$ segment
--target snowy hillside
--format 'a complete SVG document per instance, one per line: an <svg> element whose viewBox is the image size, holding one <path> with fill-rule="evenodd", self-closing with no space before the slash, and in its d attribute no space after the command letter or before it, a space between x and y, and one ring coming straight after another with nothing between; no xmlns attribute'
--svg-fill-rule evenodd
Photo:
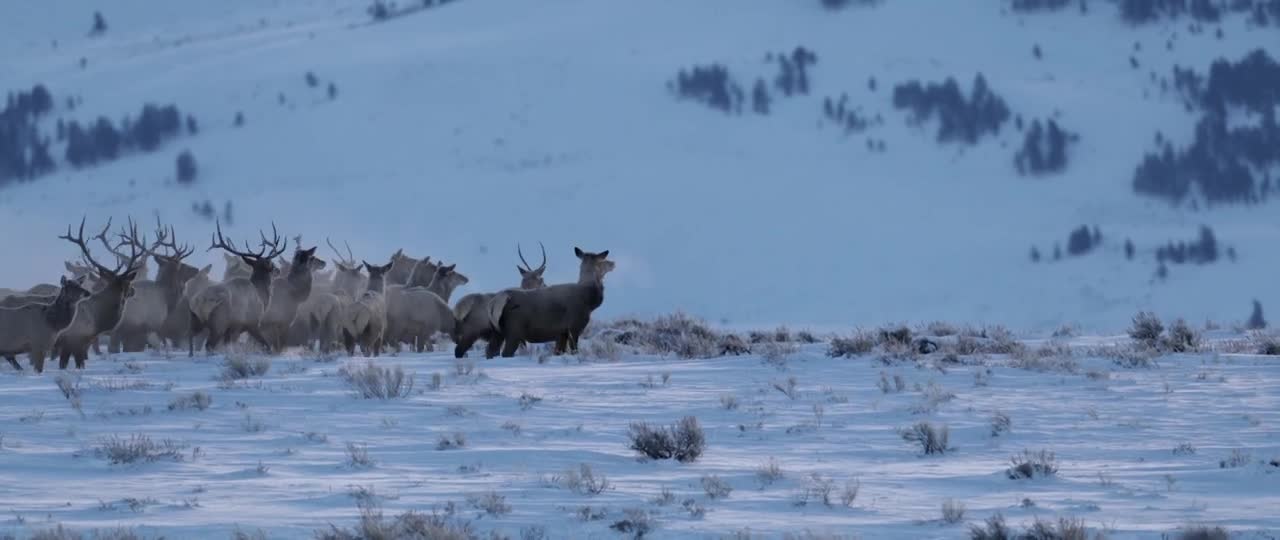
<svg viewBox="0 0 1280 540"><path fill-rule="evenodd" d="M9 92L46 84L56 104L40 128L52 134L54 122L135 115L145 103L172 104L199 121L199 133L170 140L157 150L78 170L60 161L58 171L30 183L0 188L0 229L4 246L21 262L0 268L0 284L10 288L54 280L74 250L54 237L84 212L93 220L159 214L202 250L213 223L192 212L193 203L233 204L231 232L243 237L272 222L311 245L328 236L351 241L359 257L380 262L396 248L454 263L472 279L465 292L513 285L516 243L550 247L550 282L573 279L572 246L611 251L618 262L601 316L648 315L682 309L713 321L739 325L839 326L939 319L1002 323L1024 331L1046 331L1066 323L1115 332L1140 308L1199 321L1237 322L1247 316L1251 299L1280 306L1274 275L1280 219L1274 204L1222 205L1196 211L1132 193L1132 174L1158 132L1179 145L1190 141L1196 120L1174 93L1162 93L1150 74L1169 77L1175 64L1204 72L1217 57L1236 61L1259 47L1275 52L1277 32L1236 14L1193 34L1185 17L1132 27L1108 1L1048 13L1014 14L1001 2L889 2L829 11L816 2L462 0L373 25L364 1L4 2L0 73ZM1018 176L1012 159L1024 136L1010 122L975 145L935 143L935 120L913 127L906 111L893 108L893 86L915 79L926 85L953 76L965 91L979 71L1012 112L1029 121L1053 117L1079 137L1064 173L1040 177ZM676 96L667 88L681 69L719 63L747 85L778 72L764 57L801 46L816 53L808 95L774 99L769 115L730 115ZM1157 246L1194 239L1202 223L1239 257L1209 265L1171 265L1165 281L1155 279ZM1027 255L1033 245L1047 258L1081 224L1102 230L1102 247L1087 255L1034 264ZM881 117L866 133L849 135L822 115L823 98L843 95L868 118ZM199 177L190 187L174 184L174 157L188 148L199 163ZM94 10L101 10L108 29L88 36ZM1137 245L1134 261L1123 257L1125 239ZM884 142L884 151L868 150L867 138Z"/></svg>

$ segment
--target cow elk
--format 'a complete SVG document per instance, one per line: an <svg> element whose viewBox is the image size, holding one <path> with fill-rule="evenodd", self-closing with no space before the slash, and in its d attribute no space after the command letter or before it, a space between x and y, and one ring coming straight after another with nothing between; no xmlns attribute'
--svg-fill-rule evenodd
<svg viewBox="0 0 1280 540"><path fill-rule="evenodd" d="M344 309L343 325L342 329L344 345L349 355L354 355L355 345L359 343L365 357L380 355L383 345L384 332L386 325L386 304L384 294L384 276L392 269L394 262L383 266L374 266L364 261L363 265L368 274L368 289L357 299Z"/></svg>
<svg viewBox="0 0 1280 540"><path fill-rule="evenodd" d="M17 371L22 369L16 360L16 355L24 352L28 354L31 366L38 374L43 371L45 359L51 350L57 334L70 324L78 301L90 294L75 280L62 277L59 292L49 303L34 303L12 308L0 308L0 353Z"/></svg>
<svg viewBox="0 0 1280 540"><path fill-rule="evenodd" d="M436 268L431 285L427 287L390 288L387 296L387 321L386 340L394 343L398 350L401 343L411 343L415 351L434 350L434 336L441 332L451 336L456 335L456 321L447 301L455 288L470 281L466 276L456 271L456 265L441 265ZM399 289L392 293L390 289Z"/></svg>
<svg viewBox="0 0 1280 540"><path fill-rule="evenodd" d="M455 343L455 358L463 358L478 339L483 339L487 342L486 358L492 358L499 353L503 341L489 320L488 305L496 293L473 293L462 297L454 308L455 332L452 337ZM540 289L546 286L543 277L547 262L544 246L539 242L542 253L542 264L537 268L532 268L524 258L518 245L518 254L524 266L516 265L521 277L520 289Z"/></svg>
<svg viewBox="0 0 1280 540"><path fill-rule="evenodd" d="M285 276L273 279L270 297L259 323L259 329L270 345L270 352L279 353L285 348L289 329L299 311L299 306L310 298L312 293L314 272L324 268L327 262L315 257L316 247L304 249L299 245L295 245L295 251Z"/></svg>
<svg viewBox="0 0 1280 540"><path fill-rule="evenodd" d="M555 354L578 351L578 339L589 323L591 313L604 302L604 276L615 268L615 263L607 259L608 250L597 253L585 252L575 246L575 254L580 260L580 274L578 283L560 284L533 290L508 290L497 293L488 306L490 323L503 343L501 353L503 357L512 357L521 344L555 342Z"/></svg>

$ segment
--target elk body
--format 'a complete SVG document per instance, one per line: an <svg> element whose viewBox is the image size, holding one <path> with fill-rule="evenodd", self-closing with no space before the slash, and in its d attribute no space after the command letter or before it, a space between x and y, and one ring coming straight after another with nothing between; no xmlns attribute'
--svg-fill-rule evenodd
<svg viewBox="0 0 1280 540"><path fill-rule="evenodd" d="M468 278L455 270L456 265L436 266L431 285L424 287L390 287L386 298L388 327L386 331L387 340L392 341L399 350L400 343L410 343L415 351L434 350L434 337L439 331L451 336L455 334L455 319L447 301L455 288L469 282Z"/></svg>
<svg viewBox="0 0 1280 540"><path fill-rule="evenodd" d="M134 246L156 262L158 268L155 280L135 279L132 285L133 294L126 300L120 323L111 333L109 347L110 352L139 352L145 349L149 338L153 333L162 338L181 337L181 322L189 322L189 315L176 312L185 282L199 273L196 268L182 262L195 251L191 246L178 246L175 234L172 227L165 228L157 219L156 240L152 246L139 245ZM120 253L103 239L103 244L120 258ZM167 249L167 253L160 253L159 248Z"/></svg>
<svg viewBox="0 0 1280 540"><path fill-rule="evenodd" d="M259 330L268 342L272 353L279 353L285 348L289 328L294 321L300 305L310 297L312 293L314 271L325 268L326 262L314 256L316 248L306 249L296 246L295 252L284 277L276 278L272 281L271 293L259 323Z"/></svg>
<svg viewBox="0 0 1280 540"><path fill-rule="evenodd" d="M217 223L216 234L209 249L220 248L241 258L253 270L249 278L236 278L211 286L195 295L190 299L191 329L193 334L207 328L206 350L215 350L222 342L233 342L243 333L247 333L266 348L271 346L258 329L258 325L266 307L270 301L273 275L275 268L272 260L287 249L287 240L282 241L273 223L273 239L269 240L260 232L262 240L258 252L250 251L247 241L243 252L226 242ZM193 338L188 340L189 355L194 356Z"/></svg>
<svg viewBox="0 0 1280 540"><path fill-rule="evenodd" d="M455 343L455 358L463 358L478 339L484 339L487 343L486 358L492 358L498 354L502 343L500 336L490 323L488 305L497 293L473 293L462 297L454 308L455 328L452 338ZM518 247L518 254L524 266L517 266L521 278L520 289L539 289L545 287L543 276L546 266L545 248L542 248L542 264L537 268L532 268L524 258Z"/></svg>
<svg viewBox="0 0 1280 540"><path fill-rule="evenodd" d="M374 266L364 261L364 268L369 274L367 290L358 298L343 310L342 329L344 346L349 354L354 355L355 345L359 343L365 357L378 356L381 352L386 324L386 304L384 294L384 275L391 270L393 263L382 266Z"/></svg>
<svg viewBox="0 0 1280 540"><path fill-rule="evenodd" d="M58 352L60 368L65 370L70 359L74 356L77 368L82 369L87 359L89 346L97 341L98 336L115 328L121 319L125 300L131 294L131 285L137 274L136 269L143 254L136 246L146 244L138 240L136 227L131 223L128 231L119 235L130 244L130 255L117 259L117 266L112 270L96 262L84 239L84 220L82 219L78 234L73 237L69 226L66 235L58 237L72 243L80 249L86 261L96 269L102 287L78 303L70 323L55 339L55 347ZM100 237L111 227L109 222Z"/></svg>
<svg viewBox="0 0 1280 540"><path fill-rule="evenodd" d="M391 270L387 272L384 277L386 285L404 285L408 283L414 270L417 266L420 260L403 254L403 249L399 249L391 256Z"/></svg>
<svg viewBox="0 0 1280 540"><path fill-rule="evenodd" d="M74 314L76 303L90 294L76 281L62 277L60 291L50 303L34 303L12 308L0 308L0 353L17 371L22 369L16 360L16 354L27 353L32 367L38 374L43 371L45 358L51 350L57 334L70 324Z"/></svg>
<svg viewBox="0 0 1280 540"><path fill-rule="evenodd" d="M339 342L341 337L346 306L350 305L365 287L365 278L348 245L346 257L326 238L327 243L335 254L333 277L327 284L315 286L307 299L299 305L292 325L289 331L289 345L310 347L318 343L317 349L324 354L330 352L334 343Z"/></svg>
<svg viewBox="0 0 1280 540"><path fill-rule="evenodd" d="M223 256L225 265L222 281L223 283L239 278L248 279L252 276L252 268L239 257L229 253L224 253Z"/></svg>
<svg viewBox="0 0 1280 540"><path fill-rule="evenodd" d="M589 323L591 313L604 302L604 276L615 267L615 263L607 259L608 250L597 253L585 252L575 246L575 254L580 260L580 275L577 283L555 285L535 290L507 290L497 293L490 301L488 307L490 323L503 343L501 353L503 357L512 357L523 342L536 343L555 342L555 355L570 351L577 352L580 335Z"/></svg>

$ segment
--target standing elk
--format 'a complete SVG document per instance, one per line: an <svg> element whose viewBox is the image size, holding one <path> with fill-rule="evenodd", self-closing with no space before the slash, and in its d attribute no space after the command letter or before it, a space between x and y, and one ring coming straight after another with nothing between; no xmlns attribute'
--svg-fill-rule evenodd
<svg viewBox="0 0 1280 540"><path fill-rule="evenodd" d="M326 267L326 262L314 256L317 248L304 249L299 245L295 245L295 251L285 276L273 279L270 298L259 322L259 331L267 339L271 353L279 353L285 348L289 328L299 311L299 306L311 297L313 284L313 272Z"/></svg>
<svg viewBox="0 0 1280 540"><path fill-rule="evenodd" d="M418 259L405 255L402 248L392 254L391 261L391 270L386 273L384 282L388 285L404 285L408 283L416 266L420 261Z"/></svg>
<svg viewBox="0 0 1280 540"><path fill-rule="evenodd" d="M103 282L102 288L76 304L75 312L70 323L55 339L55 347L58 351L60 369L66 369L70 359L74 356L77 369L83 369L87 359L89 346L97 341L98 336L115 328L121 319L125 300L132 294L131 285L136 276L138 266L143 254L136 246L145 244L145 238L139 240L136 225L130 220L129 229L119 235L130 245L130 253L125 257L117 257L117 266L113 269L101 265L93 258L84 236L84 218L77 233L73 238L70 225L66 234L58 237L77 246L86 262L95 268L99 279ZM112 224L109 219L100 236L104 236Z"/></svg>
<svg viewBox="0 0 1280 540"><path fill-rule="evenodd" d="M332 345L340 340L345 307L353 302L364 286L364 278L348 244L345 258L327 237L325 242L335 253L333 278L324 286L314 286L308 298L299 305L292 326L289 331L291 345L311 348L314 344L321 353L328 354L332 349Z"/></svg>
<svg viewBox="0 0 1280 540"><path fill-rule="evenodd" d="M488 304L497 293L473 293L462 297L453 310L455 321L455 331L452 337L455 343L455 358L463 358L478 339L484 339L487 344L485 358L492 358L499 353L503 341L489 320ZM520 289L540 289L546 286L543 277L547 262L544 246L539 242L542 253L542 263L536 270L525 260L518 245L518 254L524 266L516 265L521 277Z"/></svg>
<svg viewBox="0 0 1280 540"><path fill-rule="evenodd" d="M392 269L393 263L382 266L375 266L363 261L363 265L369 276L367 290L357 299L343 310L342 328L344 345L349 355L354 355L356 342L360 344L364 356L379 356L383 347L384 332L386 325L386 304L384 294L384 275Z"/></svg>
<svg viewBox="0 0 1280 540"><path fill-rule="evenodd" d="M615 263L607 259L608 250L597 253L585 252L575 246L575 254L580 260L580 274L578 283L560 284L533 290L507 290L497 293L488 305L490 323L503 342L501 353L503 357L512 357L523 342L536 343L555 342L555 354L562 354L567 351L577 353L579 336L589 323L591 313L604 302L604 276L615 268Z"/></svg>
<svg viewBox="0 0 1280 540"><path fill-rule="evenodd" d="M28 354L30 364L37 373L43 372L45 359L51 350L57 334L69 325L75 312L76 303L90 294L75 280L62 277L59 292L49 303L34 303L12 308L0 308L0 353L17 371L23 369L16 359L16 355L24 352Z"/></svg>
<svg viewBox="0 0 1280 540"><path fill-rule="evenodd" d="M109 351L115 353L122 349L126 352L139 352L144 350L152 333L163 340L171 339L176 342L185 336L184 325L188 328L190 317L185 313L178 312L184 284L198 273L198 269L182 262L195 251L191 246L178 246L173 228L162 225L157 217L155 242L150 246L138 244L133 246L152 258L158 264L155 280L135 279L132 285L133 294L126 300L121 321L110 334ZM162 247L167 253L158 252Z"/></svg>
<svg viewBox="0 0 1280 540"><path fill-rule="evenodd" d="M409 343L418 352L434 350L434 337L439 331L451 336L456 334L455 327L456 323L453 313L448 304L448 299L455 288L469 282L468 278L455 270L456 265L436 266L432 282L428 287L389 287L386 298L387 312L387 328L384 341L391 341L399 351L402 343Z"/></svg>
<svg viewBox="0 0 1280 540"><path fill-rule="evenodd" d="M276 269L272 260L287 249L287 240L282 241L273 222L273 239L268 240L260 230L261 243L259 251L253 252L246 241L244 251L239 250L225 240L220 229L220 223L216 222L216 234L211 241L210 250L218 248L237 256L251 267L252 272L249 278L236 278L211 286L192 297L190 301L191 327L193 334L203 329L209 330L205 348L209 351L215 350L222 342L235 342L242 333L246 333L265 347L270 348L270 344L259 331L259 322L272 295L272 279ZM194 356L194 342L192 337L188 342L189 356Z"/></svg>

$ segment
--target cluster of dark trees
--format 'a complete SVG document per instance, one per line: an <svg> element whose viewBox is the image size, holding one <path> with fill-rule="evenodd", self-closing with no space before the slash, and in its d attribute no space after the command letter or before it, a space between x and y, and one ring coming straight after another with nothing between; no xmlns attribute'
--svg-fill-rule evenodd
<svg viewBox="0 0 1280 540"><path fill-rule="evenodd" d="M1100 228L1096 225L1091 228L1086 225L1082 225L1068 233L1067 250L1067 256L1080 256L1088 254L1101 246L1103 238ZM1032 262L1040 262L1042 257L1037 247L1032 246L1030 253ZM1056 261L1061 259L1063 255L1060 244L1055 244L1052 260Z"/></svg>
<svg viewBox="0 0 1280 540"><path fill-rule="evenodd" d="M820 0L821 5L825 8L831 10L837 10L854 5L859 5L868 6L880 3L883 0Z"/></svg>
<svg viewBox="0 0 1280 540"><path fill-rule="evenodd" d="M924 121L936 116L939 120L937 138L939 142L961 142L974 145L984 134L997 134L1002 126L1010 117L1010 110L1003 99L989 88L983 75L979 73L975 78L968 98L963 94L954 78L948 77L942 84L934 83L923 85L918 81L911 81L897 85L893 93L894 108L909 110L917 121Z"/></svg>
<svg viewBox="0 0 1280 540"><path fill-rule="evenodd" d="M405 8L398 7L395 2L384 0L373 0L367 9L367 12L374 21L383 21L398 17L409 15L422 10L445 5L457 0L422 0L418 2L409 3Z"/></svg>
<svg viewBox="0 0 1280 540"><path fill-rule="evenodd" d="M1210 264L1216 262L1219 258L1219 247L1211 227L1201 225L1197 239L1190 242L1182 241L1175 243L1171 241L1164 246L1157 248L1156 259L1162 265L1167 264Z"/></svg>
<svg viewBox="0 0 1280 540"><path fill-rule="evenodd" d="M181 134L184 126L181 114L174 105L158 106L146 103L136 119L125 118L118 127L108 118L100 117L94 122L83 126L77 122L59 123L58 139L65 138L67 143L65 157L70 164L78 168L112 161L131 151L150 152L157 150L163 143ZM194 118L188 118L186 125L191 132L198 128Z"/></svg>
<svg viewBox="0 0 1280 540"><path fill-rule="evenodd" d="M1022 147L1016 152L1014 161L1019 174L1030 174L1037 175L1063 172L1067 168L1068 162L1067 146L1080 138L1077 134L1062 129L1055 120L1049 119L1042 124L1039 120L1034 120L1026 132Z"/></svg>
<svg viewBox="0 0 1280 540"><path fill-rule="evenodd" d="M703 66L695 66L689 70L681 69L677 75L674 88L678 97L695 101L726 113L740 113L744 95L742 88L734 80L726 67L720 64L711 64ZM767 114L767 101L763 108ZM757 84L758 89L762 84Z"/></svg>
<svg viewBox="0 0 1280 540"><path fill-rule="evenodd" d="M1026 12L1055 11L1063 9L1069 6L1074 0L1013 0L1010 7L1016 12Z"/></svg>
<svg viewBox="0 0 1280 540"><path fill-rule="evenodd" d="M53 97L44 85L36 85L30 90L8 94L4 110L0 110L0 186L15 181L28 181L49 173L57 168L50 152L50 141L40 135L37 129L37 121L53 109Z"/></svg>
<svg viewBox="0 0 1280 540"><path fill-rule="evenodd" d="M1276 116L1280 101L1280 65L1260 48L1236 63L1221 59L1213 63L1206 79L1189 69L1174 68L1174 85L1186 98L1189 106L1202 112L1191 145L1176 150L1169 141L1159 140L1159 148L1146 154L1134 172L1133 189L1140 194L1163 198L1174 204L1180 203L1188 196L1193 184L1208 203L1254 203L1263 200L1270 190L1270 179L1256 179L1255 172L1280 164L1280 128ZM1258 122L1251 124L1230 125L1228 118L1228 109L1241 109L1255 116Z"/></svg>
<svg viewBox="0 0 1280 540"><path fill-rule="evenodd" d="M838 100L834 100L830 97L825 98L823 104L823 115L825 119L844 127L845 133L861 133L873 125L883 124L883 118L878 114L872 118L865 117L861 112L861 107L849 107L847 94L842 93Z"/></svg>
<svg viewBox="0 0 1280 540"><path fill-rule="evenodd" d="M790 97L794 95L809 95L810 89L808 67L816 64L818 57L814 52L802 46L797 46L790 54L784 53L779 53L775 55L769 55L768 58L776 60L779 66L779 71L774 80L775 88L785 96Z"/></svg>
<svg viewBox="0 0 1280 540"><path fill-rule="evenodd" d="M1217 23L1226 15L1232 13L1247 14L1252 22L1264 27L1274 22L1280 22L1280 0L1119 0L1118 5L1121 18L1131 24L1143 24L1157 21L1161 19L1172 19L1188 16L1201 23Z"/></svg>
<svg viewBox="0 0 1280 540"><path fill-rule="evenodd" d="M224 203L222 214L219 216L211 202L207 199L202 202L192 202L192 210L194 214L207 220L211 221L217 218L222 222L229 225L233 223L233 208L232 204L229 200Z"/></svg>

